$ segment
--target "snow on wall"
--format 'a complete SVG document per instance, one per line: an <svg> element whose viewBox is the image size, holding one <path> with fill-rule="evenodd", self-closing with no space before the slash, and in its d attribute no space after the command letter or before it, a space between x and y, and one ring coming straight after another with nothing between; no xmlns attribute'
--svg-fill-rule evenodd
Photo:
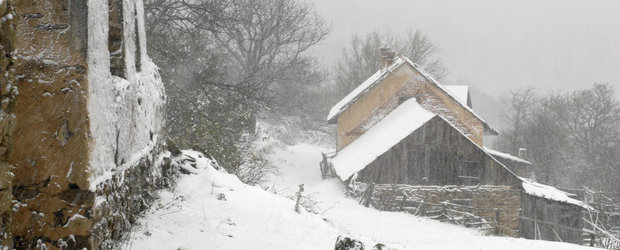
<svg viewBox="0 0 620 250"><path fill-rule="evenodd" d="M327 117L327 121L331 122L347 109L349 105L358 99L378 82L382 80L386 77L393 71L401 65L408 64L439 89L446 93L449 97L453 99L468 112L470 113L482 122L485 129L489 131L492 135L500 133L495 129L471 109L467 104L467 100L462 101L455 95L462 95L461 91L458 93L452 93L445 86L441 84L429 73L416 63L414 63L405 57L397 57L395 61L385 70L379 70L357 87L330 109L330 111Z"/></svg>
<svg viewBox="0 0 620 250"><path fill-rule="evenodd" d="M429 73L425 71L422 67L410 61L409 59L405 58L406 61L411 65L420 73L432 83L437 87L443 91L448 94L448 96L452 98L458 102L456 103L461 104L461 105L465 110L469 112L483 123L486 129L490 130L490 132L495 133L500 133L492 127L483 119L473 111L470 107L465 104L462 104L457 97L456 97L450 92L441 84Z"/></svg>
<svg viewBox="0 0 620 250"><path fill-rule="evenodd" d="M406 61L399 56L386 70L381 69L374 74L357 87L331 108L327 118L328 121L334 119L348 107L348 105L354 101L371 88L373 85L386 77L394 70L398 67L404 64Z"/></svg>
<svg viewBox="0 0 620 250"><path fill-rule="evenodd" d="M464 124L464 122L460 121L455 112L442 103L441 99L435 94L426 93L422 93L421 96L421 106L426 109L432 112L436 113L440 115L447 120L455 127L466 136L469 137L473 135L478 135L483 133L479 127L473 126L469 127Z"/></svg>
<svg viewBox="0 0 620 250"><path fill-rule="evenodd" d="M114 173L133 166L141 158L149 154L162 137L158 136L163 129L165 95L163 84L159 75L157 66L147 57L145 45L144 16L142 1L130 0L123 0L123 10L124 22L123 41L125 48L125 56L127 71L127 79L111 75L108 45L108 12L101 9L108 10L107 1L88 0L88 64L89 100L88 106L92 141L90 157L91 172L90 180L91 184L90 189L94 191L98 184L110 178ZM141 53L141 72L136 72L135 61L135 55L138 48ZM135 45L135 35L138 26L139 48Z"/></svg>

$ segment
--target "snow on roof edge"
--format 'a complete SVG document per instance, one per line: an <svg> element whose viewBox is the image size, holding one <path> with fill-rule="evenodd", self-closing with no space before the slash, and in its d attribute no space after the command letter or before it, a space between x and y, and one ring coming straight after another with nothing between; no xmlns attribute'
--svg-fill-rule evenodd
<svg viewBox="0 0 620 250"><path fill-rule="evenodd" d="M507 159L511 160L528 164L533 165L532 163L526 160L510 154L494 150L485 146L482 148L492 155L497 156L501 158Z"/></svg>
<svg viewBox="0 0 620 250"><path fill-rule="evenodd" d="M461 106L467 111L469 112L482 122L484 126L484 128L495 134L499 134L499 131L494 128L491 126L483 119L478 115L468 106L461 103L458 98L457 98L443 86L436 80L435 80L433 76L416 63L411 62L408 58L404 58L404 60L412 66L426 78L433 84L446 93L449 97L453 99Z"/></svg>
<svg viewBox="0 0 620 250"><path fill-rule="evenodd" d="M496 136L501 133L494 128L478 115L468 106L462 102L436 80L425 70L420 66L403 56L399 56L393 64L391 65L384 71L382 69L378 71L348 94L335 105L331 108L326 120L330 123L344 111L352 103L358 99L378 82L382 80L390 73L398 67L406 63L410 65L429 81L447 94L451 98L457 102L462 107L473 115L483 123L484 128Z"/></svg>
<svg viewBox="0 0 620 250"><path fill-rule="evenodd" d="M459 85L453 84L455 85L443 85L446 89L456 97L460 102L461 100L461 104L469 106L470 105L467 105L469 98L469 86L467 85Z"/></svg>
<svg viewBox="0 0 620 250"><path fill-rule="evenodd" d="M482 152L486 154L494 160L501 166L510 174L518 180L518 181L523 182L523 179L516 174L502 163L489 153L482 147L477 144L470 138L464 134L450 122L447 119L440 115L435 114L429 111L426 111L435 115L431 118L431 119L435 117L436 116L441 118L442 119L454 129L473 144L474 145L479 148ZM370 162L366 163L366 165L356 171L349 174L345 177L343 177L337 173L341 180L345 181L352 176L364 168L378 157L378 156L373 158ZM350 144L346 147L336 154L332 160L332 165L334 162L334 160L338 155L340 153L349 146L355 142L354 140L354 142ZM413 131L409 132L409 134L410 134L416 130L415 128ZM407 101L415 100L415 98L411 98L410 100ZM336 166L334 166L334 170L336 170ZM420 106L420 108L424 109L425 110L424 108ZM361 137L357 139L359 140L362 137L360 136ZM375 126L377 125L376 123Z"/></svg>
<svg viewBox="0 0 620 250"><path fill-rule="evenodd" d="M358 99L365 93L369 90L378 82L384 79L390 73L398 67L402 65L406 62L403 58L399 57L385 70L381 69L376 72L353 90L331 108L329 113L327 117L327 121L330 122L341 114L350 104L354 102Z"/></svg>
<svg viewBox="0 0 620 250"><path fill-rule="evenodd" d="M366 167L380 156L426 123L437 115L425 109L419 104L415 98L410 98L390 113L383 119L373 126L365 133L338 152L331 161L335 171L342 181L345 181L353 175Z"/></svg>
<svg viewBox="0 0 620 250"><path fill-rule="evenodd" d="M570 197L570 195L575 195L570 193L560 190L552 186L539 183L532 180L520 177L522 183L523 191L527 194L538 197L565 203L579 206L584 208L588 210L593 210L593 208L583 202Z"/></svg>

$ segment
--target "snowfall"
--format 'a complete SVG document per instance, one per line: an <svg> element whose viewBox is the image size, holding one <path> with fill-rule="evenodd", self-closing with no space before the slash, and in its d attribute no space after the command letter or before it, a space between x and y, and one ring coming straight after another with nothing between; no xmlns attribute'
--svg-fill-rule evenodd
<svg viewBox="0 0 620 250"><path fill-rule="evenodd" d="M258 186L248 186L239 181L236 176L215 169L211 161L195 151L184 151L184 154L196 158L196 168L187 165L182 166L193 174L182 175L173 190L164 190L159 193L160 198L139 222L123 247L128 249L333 249L337 237L341 235L361 240L369 250L377 243L382 243L392 249L592 249L572 244L493 236L485 236L483 232L399 212L384 212L362 206L355 199L345 197L343 184L337 178L322 180L319 169L322 152L332 152L333 149L307 144L288 146L272 141L270 158L279 169L279 175L272 176L268 183ZM313 213L308 211L294 212L295 202L292 198L303 182L305 195L317 202Z"/></svg>

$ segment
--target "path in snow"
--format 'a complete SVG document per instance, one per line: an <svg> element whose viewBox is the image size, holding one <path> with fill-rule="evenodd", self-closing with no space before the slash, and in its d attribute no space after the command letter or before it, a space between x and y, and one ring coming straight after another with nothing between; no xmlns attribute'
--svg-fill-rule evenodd
<svg viewBox="0 0 620 250"><path fill-rule="evenodd" d="M344 187L337 179L321 180L319 165L321 158L321 152L330 152L334 150L305 144L301 144L294 146L273 149L272 159L280 168L281 175L272 179L274 186L292 193L300 183L304 183L306 193L313 194L315 199L320 202L321 210L327 210L321 214L340 230L349 233L353 236L361 238L365 241L386 243L391 246L399 246L406 249L547 249L584 249L585 247L571 244L504 237L484 236L481 232L450 224L398 212L384 212L362 206L353 200L344 196Z"/></svg>
<svg viewBox="0 0 620 250"><path fill-rule="evenodd" d="M295 146L275 149L271 159L280 167L281 176L273 178L270 191L243 184L234 176L220 172L211 167L209 160L192 151L184 151L196 158L198 169L192 170L194 174L181 176L175 189L161 191L159 199L138 223L123 248L128 249L222 249L309 250L332 249L337 235L349 235L362 240L368 244L383 242L396 249L586 249L579 246L570 244L499 237L485 237L476 231L402 213L378 211L358 205L354 200L345 197L342 184L335 179L322 181L317 166L324 148L302 144ZM294 211L294 200L283 197L294 193L299 183L305 183L306 194L313 194L316 200L320 202L320 215L303 211L299 214Z"/></svg>
<svg viewBox="0 0 620 250"><path fill-rule="evenodd" d="M139 222L140 227L135 228L124 248L129 249L272 249L329 249L333 247L333 239L340 233L321 218L313 214L305 212L300 214L294 212L294 201L268 192L259 188L243 184L235 176L219 172L211 167L208 160L203 157L198 157L199 153L190 151L183 151L197 157L198 168L193 175L182 175L174 191L169 190L160 192L160 198L156 203ZM218 200L219 194L224 194L225 200Z"/></svg>

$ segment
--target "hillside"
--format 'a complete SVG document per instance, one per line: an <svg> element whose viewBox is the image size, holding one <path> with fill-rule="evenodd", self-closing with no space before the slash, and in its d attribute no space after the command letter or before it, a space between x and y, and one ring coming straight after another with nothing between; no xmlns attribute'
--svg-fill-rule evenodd
<svg viewBox="0 0 620 250"><path fill-rule="evenodd" d="M322 181L318 169L319 154L330 149L306 144L283 146L272 141L264 143L272 148L271 158L280 170L280 176L274 176L266 188L244 185L234 176L215 170L210 161L199 153L192 151L183 152L197 159L197 170L186 164L182 167L194 173L180 177L175 189L160 192L160 199L139 222L140 226L135 228L125 247L135 249L332 249L337 235L345 235L360 239L369 247L380 241L393 249L588 249L583 247L571 244L500 237L483 236L481 232L402 213L379 211L359 205L355 200L345 197L343 187L336 179ZM299 214L294 211L295 202L287 197L294 195L300 182L305 184L305 194L318 203L315 207L317 214L305 211Z"/></svg>

